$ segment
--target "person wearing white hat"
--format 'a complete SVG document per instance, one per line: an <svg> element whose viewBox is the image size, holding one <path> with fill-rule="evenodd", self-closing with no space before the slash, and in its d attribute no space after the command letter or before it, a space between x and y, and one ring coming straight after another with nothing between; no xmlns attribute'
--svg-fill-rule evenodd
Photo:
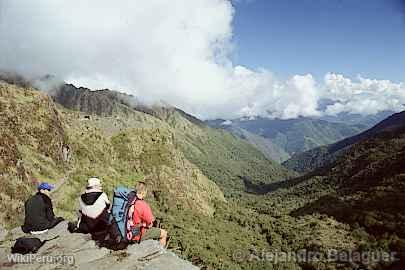
<svg viewBox="0 0 405 270"><path fill-rule="evenodd" d="M102 187L101 180L97 178L93 177L88 179L88 183L86 188L86 192L89 193L91 192L91 190L101 191L102 189Z"/></svg>
<svg viewBox="0 0 405 270"><path fill-rule="evenodd" d="M84 193L80 196L79 200L80 212L81 216L76 228L72 228L70 224L70 231L72 232L91 233L94 239L102 238L107 228L109 221L109 214L110 202L107 195L103 192L102 187L102 181L98 178L93 177L88 179L86 189Z"/></svg>

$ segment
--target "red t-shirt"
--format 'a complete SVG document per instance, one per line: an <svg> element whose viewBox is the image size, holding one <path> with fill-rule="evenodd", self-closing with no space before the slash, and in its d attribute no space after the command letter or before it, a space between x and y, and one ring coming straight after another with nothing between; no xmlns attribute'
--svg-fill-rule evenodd
<svg viewBox="0 0 405 270"><path fill-rule="evenodd" d="M130 207L133 208L129 210L132 212L133 210L133 221L134 225L140 224L141 223L142 225L141 230L141 234L134 237L133 236L133 240L138 241L145 231L153 222L154 221L154 217L152 213L152 211L149 205L143 200L137 200L133 206Z"/></svg>

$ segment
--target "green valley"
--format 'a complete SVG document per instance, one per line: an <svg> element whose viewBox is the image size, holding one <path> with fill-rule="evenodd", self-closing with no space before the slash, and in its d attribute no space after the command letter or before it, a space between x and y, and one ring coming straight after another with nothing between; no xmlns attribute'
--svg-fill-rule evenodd
<svg viewBox="0 0 405 270"><path fill-rule="evenodd" d="M240 137L221 129L213 129L198 119L176 108L146 107L130 104L125 96L106 90L99 92L69 86L69 91L62 92L65 99L60 99L60 93L48 95L28 86L22 87L1 81L0 85L1 153L0 165L1 171L0 205L3 209L0 222L10 228L22 224L23 202L35 189L35 182L45 180L58 185L57 190L52 196L55 201L57 213L71 220L76 218L78 196L84 188L88 177L97 176L103 179L108 195L116 185L134 186L141 179L151 184L151 193L148 199L161 225L170 232L172 239L168 248L203 269L354 269L351 262L331 262L308 260L271 260L262 254L294 253L302 250L326 254L329 250L348 251L381 250L387 252L404 252L403 214L403 130L396 129L365 141L360 141L328 168L301 176L268 159L260 151ZM383 269L391 264L378 263L369 269Z"/></svg>

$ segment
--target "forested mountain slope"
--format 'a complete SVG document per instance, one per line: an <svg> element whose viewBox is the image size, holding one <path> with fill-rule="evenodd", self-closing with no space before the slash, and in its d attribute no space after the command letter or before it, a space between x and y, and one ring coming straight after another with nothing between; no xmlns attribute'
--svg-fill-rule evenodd
<svg viewBox="0 0 405 270"><path fill-rule="evenodd" d="M371 138L375 135L405 126L405 112L401 112L392 115L371 128L357 135L345 139L330 145L322 146L294 156L282 164L292 170L299 172L308 172L319 167L325 166L333 162L341 153L345 151L353 145L363 140Z"/></svg>

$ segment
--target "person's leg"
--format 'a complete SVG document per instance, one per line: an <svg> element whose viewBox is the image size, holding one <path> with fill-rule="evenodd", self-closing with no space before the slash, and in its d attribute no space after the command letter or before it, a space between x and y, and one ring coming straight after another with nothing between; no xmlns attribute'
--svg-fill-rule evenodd
<svg viewBox="0 0 405 270"><path fill-rule="evenodd" d="M77 226L77 228L75 232L86 234L88 234L90 230L88 225L83 217L82 217L76 226Z"/></svg>
<svg viewBox="0 0 405 270"><path fill-rule="evenodd" d="M167 238L167 231L163 229L160 229L160 237L159 241L162 246L164 247L166 246Z"/></svg>
<svg viewBox="0 0 405 270"><path fill-rule="evenodd" d="M92 239L97 241L101 241L105 239L108 233L109 225L107 220L103 219L100 219L96 220L94 227L93 225L91 236L92 234Z"/></svg>
<svg viewBox="0 0 405 270"><path fill-rule="evenodd" d="M144 240L152 239L159 240L160 244L163 246L165 246L167 241L167 232L166 230L154 227L147 229L141 238L141 241L146 241Z"/></svg>

